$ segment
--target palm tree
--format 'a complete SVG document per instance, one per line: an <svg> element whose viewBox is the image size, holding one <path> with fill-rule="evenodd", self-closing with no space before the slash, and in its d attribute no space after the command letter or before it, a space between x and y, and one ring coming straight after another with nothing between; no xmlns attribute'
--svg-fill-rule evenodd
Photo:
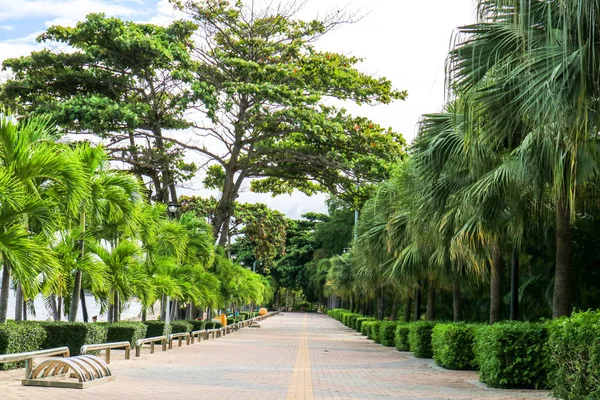
<svg viewBox="0 0 600 400"><path fill-rule="evenodd" d="M66 146L55 143L55 132L47 120L36 118L18 122L6 112L0 114L0 165L11 171L13 179L19 182L25 201L21 204L17 204L13 201L4 202L0 205L4 232L13 232L16 239L30 239L30 251L47 260L44 268L46 273L52 273L52 267L56 266L52 252L48 247L41 244L29 236L29 224L38 224L44 234L50 236L56 226L56 204L51 199L42 197L43 192L50 192L55 188L60 189L65 195L67 211L73 213L78 203L86 194L83 173L77 162L74 162L72 153ZM28 261L10 254L9 248L3 256L3 266L2 287L0 297L0 323L6 322L10 278L12 272L18 282L23 283L28 280L35 287L34 281L40 271L41 259Z"/></svg>
<svg viewBox="0 0 600 400"><path fill-rule="evenodd" d="M450 85L470 102L468 114L476 118L483 110L487 118L486 137L491 146L509 142L515 149L515 155L535 176L532 182L551 189L554 196L556 231L556 259L553 301L553 317L568 315L571 309L569 294L569 272L572 262L572 220L575 215L575 201L578 190L587 178L581 172L590 172L589 166L582 165L582 155L590 140L596 140L600 115L597 111L600 88L597 83L600 78L600 55L594 34L599 28L600 5L595 1L561 2L526 2L515 0L479 0L480 22L459 29L464 38L449 55Z"/></svg>
<svg viewBox="0 0 600 400"><path fill-rule="evenodd" d="M79 205L78 221L72 221L73 225L78 225L83 236L89 229L97 240L105 239L114 245L122 235L132 237L136 204L141 201L141 187L137 179L132 175L122 171L109 171L108 156L101 146L93 147L85 143L78 145L75 149L75 154L87 176L86 186L90 195L82 199ZM83 270L76 268L69 317L69 321L74 322L76 318L80 298L85 311L85 299L82 287ZM81 258L85 259L85 242L82 237L79 244ZM84 321L87 322L87 316L84 312Z"/></svg>

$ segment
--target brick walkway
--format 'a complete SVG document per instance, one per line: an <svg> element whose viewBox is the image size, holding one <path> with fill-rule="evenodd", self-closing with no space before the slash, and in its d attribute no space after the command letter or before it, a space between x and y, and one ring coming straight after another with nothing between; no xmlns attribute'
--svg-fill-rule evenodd
<svg viewBox="0 0 600 400"><path fill-rule="evenodd" d="M126 361L118 351L113 354L111 368L117 380L83 390L48 388L24 387L19 384L24 370L0 372L0 399L33 399L37 398L64 399L199 399L425 399L433 400L450 399L522 399L545 398L548 393L539 391L515 391L486 389L471 383L477 381L477 373L448 371L435 367L431 360L415 359L409 354L375 344L327 316L312 314L289 313L262 321L262 329L246 328L222 338L150 355L147 351L139 358Z"/></svg>

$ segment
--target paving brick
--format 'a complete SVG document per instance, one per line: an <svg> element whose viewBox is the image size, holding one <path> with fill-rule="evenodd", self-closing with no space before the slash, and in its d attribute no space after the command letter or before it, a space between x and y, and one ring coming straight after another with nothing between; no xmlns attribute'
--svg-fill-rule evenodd
<svg viewBox="0 0 600 400"><path fill-rule="evenodd" d="M140 357L127 361L117 352L111 355L111 368L116 381L82 390L28 387L20 386L20 380L24 374L24 370L0 372L0 399L32 399L39 398L62 399L185 399L306 399L468 399L497 400L545 398L549 395L543 391L520 391L487 389L473 385L470 381L478 381L476 372L450 371L434 368L431 360L416 359L409 354L375 344L327 316L317 314L287 313L282 316L275 316L261 322L262 328L246 328L221 338L181 347L165 352L158 351L152 356L147 349Z"/></svg>

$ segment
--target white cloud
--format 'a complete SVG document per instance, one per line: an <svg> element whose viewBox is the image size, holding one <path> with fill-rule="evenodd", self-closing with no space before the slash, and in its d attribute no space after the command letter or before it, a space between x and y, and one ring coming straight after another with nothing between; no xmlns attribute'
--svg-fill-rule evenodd
<svg viewBox="0 0 600 400"><path fill-rule="evenodd" d="M0 25L0 31L4 30L5 31L10 31L14 29L15 27L15 25Z"/></svg>
<svg viewBox="0 0 600 400"><path fill-rule="evenodd" d="M127 17L138 13L133 9L114 1L106 0L102 1L82 0L22 0L18 1L10 0L0 0L0 21L39 17L61 18L71 20L82 20L87 14L95 12L102 12L112 16L117 16Z"/></svg>

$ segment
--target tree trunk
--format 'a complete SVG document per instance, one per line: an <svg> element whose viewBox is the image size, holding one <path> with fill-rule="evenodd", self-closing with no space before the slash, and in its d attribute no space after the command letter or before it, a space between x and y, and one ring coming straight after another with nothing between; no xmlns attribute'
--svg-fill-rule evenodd
<svg viewBox="0 0 600 400"><path fill-rule="evenodd" d="M435 319L435 308L436 290L434 286L433 281L430 280L428 284L427 297L427 305L426 320L429 321L434 321Z"/></svg>
<svg viewBox="0 0 600 400"><path fill-rule="evenodd" d="M56 320L61 321L62 319L63 309L62 304L63 306L63 298L62 296L58 296L58 304L57 308L58 314L58 319Z"/></svg>
<svg viewBox="0 0 600 400"><path fill-rule="evenodd" d="M25 300L23 300L23 321L27 321L28 317L27 301Z"/></svg>
<svg viewBox="0 0 600 400"><path fill-rule="evenodd" d="M513 248L512 258L511 273L511 292L510 315L510 320L518 320L519 294L519 252L516 244Z"/></svg>
<svg viewBox="0 0 600 400"><path fill-rule="evenodd" d="M500 246L497 240L494 240L491 245L492 261L491 269L490 292L490 316L489 323L492 324L501 320L502 314L502 282L504 262L502 251Z"/></svg>
<svg viewBox="0 0 600 400"><path fill-rule="evenodd" d="M453 299L453 317L455 322L462 321L462 300L460 283L456 280L454 280L452 289Z"/></svg>
<svg viewBox="0 0 600 400"><path fill-rule="evenodd" d="M142 310L141 317L141 321L144 322L147 320L147 311L145 307L143 307Z"/></svg>
<svg viewBox="0 0 600 400"><path fill-rule="evenodd" d="M82 271L78 269L76 271L72 295L70 307L69 317L68 322L75 322L77 317L78 307L80 299L80 295L82 287ZM82 236L85 232L85 228L86 218L85 213L82 212L80 215L80 226ZM82 260L85 254L85 243L82 237L79 244L80 248L80 259Z"/></svg>
<svg viewBox="0 0 600 400"><path fill-rule="evenodd" d="M556 318L570 315L571 311L569 275L573 256L572 241L572 230L569 205L563 200L556 201L556 260L554 284L553 299L553 317Z"/></svg>
<svg viewBox="0 0 600 400"><path fill-rule="evenodd" d="M396 321L398 319L399 303L399 297L395 292L393 296L392 310L391 315L391 319L392 321Z"/></svg>
<svg viewBox="0 0 600 400"><path fill-rule="evenodd" d="M377 298L377 319L379 320L383 320L383 294L381 290L380 293Z"/></svg>
<svg viewBox="0 0 600 400"><path fill-rule="evenodd" d="M113 308L114 306L113 317L113 322L119 322L120 318L120 298L119 294L117 290L115 290L114 293L114 301Z"/></svg>
<svg viewBox="0 0 600 400"><path fill-rule="evenodd" d="M114 308L112 304L109 304L108 308L107 317L107 322L109 323L113 323L113 316ZM114 295L113 296L114 298Z"/></svg>
<svg viewBox="0 0 600 400"><path fill-rule="evenodd" d="M0 324L6 323L8 306L10 286L10 276L11 270L10 262L5 254L3 257L4 263L2 270L2 279L0 291Z"/></svg>
<svg viewBox="0 0 600 400"><path fill-rule="evenodd" d="M412 303L412 299L409 295L406 299L404 310L404 316L403 314L404 320L404 322L410 322L411 312Z"/></svg>
<svg viewBox="0 0 600 400"><path fill-rule="evenodd" d="M56 296L57 295L54 294L50 295L50 305L53 318L54 321L58 321L59 319L57 305Z"/></svg>
<svg viewBox="0 0 600 400"><path fill-rule="evenodd" d="M18 282L16 291L15 308L15 318L14 316L15 321L22 321L23 309L23 294L22 287L20 283L19 284Z"/></svg>
<svg viewBox="0 0 600 400"><path fill-rule="evenodd" d="M166 319L166 313L165 315L166 309L166 295L163 294L161 297L161 308L160 319L161 321L165 321Z"/></svg>
<svg viewBox="0 0 600 400"><path fill-rule="evenodd" d="M416 289L415 304L415 321L419 321L421 318L421 288L419 283L419 287Z"/></svg>
<svg viewBox="0 0 600 400"><path fill-rule="evenodd" d="M82 288L80 292L80 299L81 303L83 320L85 323L89 322L88 319L88 313L87 306L86 302L85 295L83 288Z"/></svg>

